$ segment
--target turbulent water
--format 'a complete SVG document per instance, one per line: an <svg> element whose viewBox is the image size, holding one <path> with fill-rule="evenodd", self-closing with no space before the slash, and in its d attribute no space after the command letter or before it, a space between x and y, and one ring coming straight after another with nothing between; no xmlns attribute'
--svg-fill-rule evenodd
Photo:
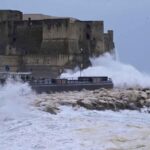
<svg viewBox="0 0 150 150"><path fill-rule="evenodd" d="M66 70L66 72L61 75L62 78L71 77L76 77L80 76L80 74L83 76L106 76L111 77L114 83L115 87L127 87L127 88L131 87L135 87L150 88L150 75L143 73L139 71L133 66L129 64L125 64L119 61L115 60L114 60L113 56L107 53L102 56L97 58L90 58L92 66L89 67L80 72L77 66L74 70Z"/></svg>
<svg viewBox="0 0 150 150"><path fill-rule="evenodd" d="M60 108L61 112L56 115L52 115L49 113L40 110L33 105L35 100L37 96L31 89L28 84L21 83L17 82L9 81L4 87L0 87L0 150L138 150L150 150L150 115L146 113L141 113L134 111L123 111L119 112L105 111L91 111L80 108L81 109L74 110L73 108L65 106ZM122 79L127 82L123 83L131 86L131 81L133 86L138 85L145 87L149 87L150 83L149 77L146 74L147 83L144 75L136 70L135 68L129 67L129 71L132 72L130 77L134 77L131 75L137 72L138 78L132 78L128 81L125 80L127 76L128 68L126 64L120 72L118 69L120 65L114 62L110 63L106 61L104 61L108 59L103 58L103 68L96 66L101 60L97 59L92 61L94 70L92 71L92 67L88 68L90 72L97 71L97 73L105 74L106 72L110 72L110 76L114 78L115 86L119 86ZM125 74L119 77L121 71ZM83 75L87 70L84 72L83 70ZM114 67L109 67L112 65Z"/></svg>
<svg viewBox="0 0 150 150"><path fill-rule="evenodd" d="M0 150L65 150L116 150L139 149L146 150L150 149L150 143L149 145L150 137L150 115L145 113L141 113L134 111L123 111L119 112L105 111L90 111L83 109L74 110L73 108L69 107L60 107L61 111L56 115L52 115L49 113L40 110L33 105L33 102L36 98L36 94L32 92L30 88L27 84L8 82L6 86L1 87L0 94Z"/></svg>

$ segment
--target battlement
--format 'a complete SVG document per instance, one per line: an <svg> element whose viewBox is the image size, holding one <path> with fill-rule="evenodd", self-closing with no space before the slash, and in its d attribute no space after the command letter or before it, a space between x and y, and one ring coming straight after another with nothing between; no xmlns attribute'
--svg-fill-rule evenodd
<svg viewBox="0 0 150 150"><path fill-rule="evenodd" d="M21 11L13 10L0 10L0 22L5 21L17 21L22 20L23 16L23 13Z"/></svg>

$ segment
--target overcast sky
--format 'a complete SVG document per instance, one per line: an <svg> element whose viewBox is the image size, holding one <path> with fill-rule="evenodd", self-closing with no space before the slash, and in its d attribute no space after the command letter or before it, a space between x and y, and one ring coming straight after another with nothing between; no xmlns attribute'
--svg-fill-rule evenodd
<svg viewBox="0 0 150 150"><path fill-rule="evenodd" d="M105 25L105 31L109 29L114 29L114 37L115 45L119 55L120 60L123 62L128 63L133 65L140 70L150 73L150 58L149 60L150 54L150 0L0 0L0 9L15 9L23 11L25 13L39 13L46 14L54 16L68 16L73 17L84 20L103 20Z"/></svg>

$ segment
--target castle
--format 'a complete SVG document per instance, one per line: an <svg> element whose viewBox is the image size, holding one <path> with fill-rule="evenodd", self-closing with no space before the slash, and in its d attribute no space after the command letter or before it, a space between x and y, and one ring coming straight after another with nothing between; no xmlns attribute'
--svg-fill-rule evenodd
<svg viewBox="0 0 150 150"><path fill-rule="evenodd" d="M72 68L82 62L84 67L88 66L88 57L95 55L97 56L103 54L104 52L108 52L112 53L114 48L113 35L113 31L108 29L108 33L104 33L104 26L103 21L81 21L77 19L71 18L53 17L40 14L23 14L22 12L14 10L0 10L0 71L4 71L8 65L11 71L32 71L34 75L41 77L42 76L57 76L66 68Z"/></svg>

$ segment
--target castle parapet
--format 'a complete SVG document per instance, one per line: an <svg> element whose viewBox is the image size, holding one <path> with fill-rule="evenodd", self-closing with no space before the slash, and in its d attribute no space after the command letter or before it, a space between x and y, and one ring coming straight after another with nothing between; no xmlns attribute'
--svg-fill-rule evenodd
<svg viewBox="0 0 150 150"><path fill-rule="evenodd" d="M0 10L0 22L5 21L17 21L22 20L23 15L21 11L13 10Z"/></svg>

